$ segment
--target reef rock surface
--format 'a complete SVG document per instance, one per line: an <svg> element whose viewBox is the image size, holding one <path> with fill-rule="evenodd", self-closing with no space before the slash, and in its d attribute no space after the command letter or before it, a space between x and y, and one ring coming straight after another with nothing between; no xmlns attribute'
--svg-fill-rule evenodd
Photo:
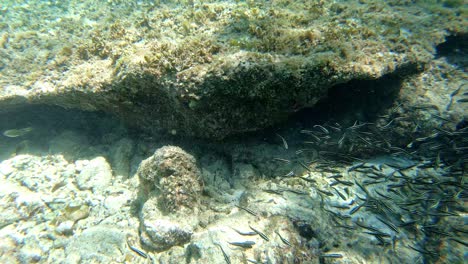
<svg viewBox="0 0 468 264"><path fill-rule="evenodd" d="M149 132L166 131L173 134L212 138L220 138L241 132L257 130L285 120L289 115L303 108L312 106L327 94L329 87L352 80L375 79L387 74L411 74L430 62L434 55L436 46L444 41L446 36L466 34L466 9L456 1L401 1L382 2L356 0L350 1L142 1L135 3L83 1L70 1L60 2L43 2L24 4L9 2L1 8L3 20L0 24L0 107L3 111L29 104L48 104L93 111L100 110L116 114L129 123Z"/></svg>

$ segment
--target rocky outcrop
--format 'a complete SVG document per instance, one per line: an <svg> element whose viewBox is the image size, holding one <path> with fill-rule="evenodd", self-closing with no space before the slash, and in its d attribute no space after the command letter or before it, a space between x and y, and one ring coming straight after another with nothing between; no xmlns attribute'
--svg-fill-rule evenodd
<svg viewBox="0 0 468 264"><path fill-rule="evenodd" d="M8 6L13 12L7 12L6 20L10 30L0 35L1 79L0 107L5 111L26 104L49 104L94 111L101 110L118 115L129 123L149 132L165 131L173 134L212 138L220 138L241 132L257 130L283 121L291 114L303 108L312 106L327 94L327 90L332 86L352 80L375 79L387 74L409 74L415 72L432 59L436 45L442 43L446 36L466 33L467 23L456 15L463 11L461 5L455 4L400 1L396 3L355 0L341 3L322 1L264 1L196 3L192 1L174 4L170 1L157 5L144 2L137 6L122 4L116 7L112 2L87 8L95 1L72 1L66 9L76 10L76 18L65 15L60 4L44 7L42 3L30 4L38 6ZM46 8L54 10L58 17L49 18L51 12L40 12ZM30 16L30 10L36 10L38 16ZM34 23L36 19L50 23Z"/></svg>
<svg viewBox="0 0 468 264"><path fill-rule="evenodd" d="M140 226L141 242L149 248L156 251L163 251L177 245L183 245L189 242L193 233L193 229L198 223L199 202L201 197L202 186L201 177L201 172L197 166L195 158L179 147L171 146L165 146L160 148L150 157L142 161L138 169L137 173L140 179L140 184L139 189L141 202L143 203L139 216L141 225Z"/></svg>
<svg viewBox="0 0 468 264"><path fill-rule="evenodd" d="M158 197L159 209L166 212L170 212L192 210L195 208L202 191L201 174L194 157L178 147L172 146L165 146L155 151L154 155L143 161L138 169L138 174L141 180L140 189L144 196L154 196Z"/></svg>

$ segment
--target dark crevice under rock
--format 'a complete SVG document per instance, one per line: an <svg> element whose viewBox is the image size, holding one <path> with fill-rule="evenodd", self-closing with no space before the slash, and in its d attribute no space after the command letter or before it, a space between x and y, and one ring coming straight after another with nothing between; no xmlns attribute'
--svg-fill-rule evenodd
<svg viewBox="0 0 468 264"><path fill-rule="evenodd" d="M0 113L0 131L4 131L10 129L26 127L46 127L50 129L46 132L50 136L65 129L81 131L81 132L90 136L100 137L104 134L111 132L115 132L120 126L121 121L109 114L100 111L96 112L91 112L74 109L66 109L58 106L40 105L26 105L24 106L11 109Z"/></svg>
<svg viewBox="0 0 468 264"><path fill-rule="evenodd" d="M307 127L332 121L345 124L352 123L357 120L370 122L374 119L383 111L392 105L398 96L402 78L396 75L387 75L376 80L355 80L342 84L337 85L329 89L326 97L318 102L315 106L301 110L282 123L255 131L231 136L227 140L235 141L240 140L246 141L250 138L255 140L275 133L279 130L298 126ZM48 137L65 129L69 129L83 132L89 136L94 136L97 140L104 134L111 132L130 133L136 136L145 131L132 129L132 126L125 128L117 117L100 111L96 112L91 112L74 109L66 109L58 106L36 105L29 105L12 109L0 113L0 130L4 131L8 129L34 126L48 127ZM182 135L165 138L169 140L178 138L184 141ZM200 143L213 141L200 139Z"/></svg>
<svg viewBox="0 0 468 264"><path fill-rule="evenodd" d="M468 34L460 34L458 35L452 35L447 37L445 42L441 43L442 44L437 45L436 50L437 51L436 58L445 57L451 64L456 65L463 69L468 66Z"/></svg>
<svg viewBox="0 0 468 264"><path fill-rule="evenodd" d="M394 103L400 90L402 78L395 76L385 76L376 80L354 80L347 83L335 86L328 91L327 97L319 101L314 107L303 109L291 118L295 122L299 122L305 127L310 127L316 124L321 124L332 121L338 122L351 123L350 125L357 120L362 122L366 121L370 122Z"/></svg>

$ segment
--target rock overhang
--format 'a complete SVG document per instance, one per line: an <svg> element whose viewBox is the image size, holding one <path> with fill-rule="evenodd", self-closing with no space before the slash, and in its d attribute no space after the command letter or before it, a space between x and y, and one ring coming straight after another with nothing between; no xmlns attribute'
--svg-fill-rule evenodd
<svg viewBox="0 0 468 264"><path fill-rule="evenodd" d="M276 4L252 3L226 4L221 1L204 4L197 4L182 10L180 6L162 5L159 10L150 9L142 24L123 27L131 21L139 20L133 13L128 20L114 21L110 28L100 27L90 30L91 38L80 41L66 53L66 44L55 58L66 56L71 59L66 71L56 72L36 78L28 88L13 89L13 94L4 92L0 99L2 106L27 103L56 105L92 111L101 110L118 115L130 124L148 132L164 131L179 135L221 139L227 136L260 129L277 124L304 107L310 107L326 95L329 88L353 80L377 79L388 74L408 75L416 72L432 59L436 45L443 42L449 30L455 32L463 30L455 15L447 13L448 8L435 5L416 5L364 4L356 2L342 3L292 3L285 1ZM5 88L11 84L7 77ZM439 12L429 17L430 12Z"/></svg>

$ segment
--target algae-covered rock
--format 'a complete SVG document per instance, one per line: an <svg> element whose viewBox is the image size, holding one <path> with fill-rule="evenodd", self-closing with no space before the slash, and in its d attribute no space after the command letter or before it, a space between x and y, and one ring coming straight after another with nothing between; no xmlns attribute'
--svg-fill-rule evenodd
<svg viewBox="0 0 468 264"><path fill-rule="evenodd" d="M137 5L111 1L99 3L89 1L68 1L65 9L59 4L29 3L28 8L12 3L7 5L3 25L9 30L0 35L0 65L1 77L0 105L3 111L30 103L41 103L93 111L100 110L116 114L131 124L150 132L167 131L173 134L213 138L220 138L237 133L256 130L281 122L291 114L303 108L312 106L327 94L327 90L332 86L352 80L375 79L387 74L407 75L417 71L433 58L436 45L443 43L447 35L460 36L466 35L466 8L455 1L257 1L142 1Z"/></svg>
<svg viewBox="0 0 468 264"><path fill-rule="evenodd" d="M81 171L76 177L76 181L77 185L80 190L91 190L96 193L104 192L109 185L111 181L112 177L112 170L110 166L107 162L104 157L98 157L88 162Z"/></svg>
<svg viewBox="0 0 468 264"><path fill-rule="evenodd" d="M95 226L83 231L83 233L72 238L65 248L66 258L65 263L110 263L112 260L121 255L125 248L126 241L124 231L112 227L102 226Z"/></svg>
<svg viewBox="0 0 468 264"><path fill-rule="evenodd" d="M178 245L182 245L190 241L191 235L192 237L192 232L189 228L181 226L179 223L170 221L163 219L157 219L153 221L145 221L142 230L141 239L144 244L154 250L159 251L165 250L173 246Z"/></svg>
<svg viewBox="0 0 468 264"><path fill-rule="evenodd" d="M178 147L172 146L166 146L156 150L153 156L141 162L138 170L138 174L141 179L141 190L147 195L154 190L157 196L160 209L167 212L173 212L183 210L193 210L197 203L202 190L200 177L201 174L194 157Z"/></svg>

